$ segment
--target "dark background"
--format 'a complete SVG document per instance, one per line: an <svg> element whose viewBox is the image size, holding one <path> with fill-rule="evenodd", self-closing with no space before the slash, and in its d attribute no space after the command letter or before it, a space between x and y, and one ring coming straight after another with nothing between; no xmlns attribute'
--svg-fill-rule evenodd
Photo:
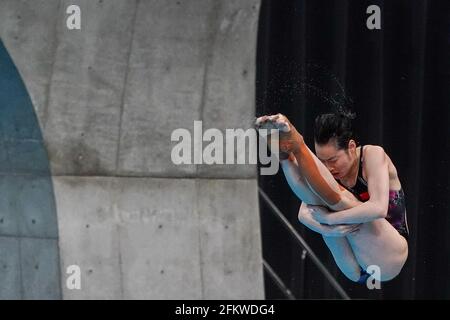
<svg viewBox="0 0 450 320"><path fill-rule="evenodd" d="M427 1L301 0L262 0L259 24L257 60L257 115L284 113L304 136L309 146L313 149L313 120L318 114L331 111L338 105L350 106L357 114L354 124L359 143L382 145L396 166L406 196L408 220L410 231L409 258L402 272L396 279L382 284L382 290L369 290L346 279L337 268L321 236L301 225L296 219L300 203L288 186L281 170L276 176L259 176L259 183L314 250L352 298L397 299L450 299L450 220L449 216L450 90L450 1L431 0ZM301 249L260 200L263 241L263 255L297 298L335 298L339 297L309 258L302 259ZM367 6L377 4L381 9L381 30L369 30L366 26ZM282 299L286 298L265 274L266 299Z"/></svg>

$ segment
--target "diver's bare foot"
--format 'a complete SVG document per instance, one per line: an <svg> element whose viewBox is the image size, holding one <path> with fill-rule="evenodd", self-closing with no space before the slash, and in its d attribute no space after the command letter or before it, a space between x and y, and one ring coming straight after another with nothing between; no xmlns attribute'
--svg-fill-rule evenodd
<svg viewBox="0 0 450 320"><path fill-rule="evenodd" d="M279 130L279 141L280 159L281 157L281 153L289 154L289 153L298 151L300 145L303 141L303 137L299 134L295 128L290 122L287 117L279 113L279 114L267 116L263 116L256 119L255 125L256 129L265 129L270 130L272 129ZM270 147L270 140L268 140L268 143Z"/></svg>
<svg viewBox="0 0 450 320"><path fill-rule="evenodd" d="M265 129L269 130L274 129L279 130L282 132L289 132L291 129L291 125L289 121L285 116L281 114L276 114L278 115L263 116L256 119L255 125L257 129Z"/></svg>

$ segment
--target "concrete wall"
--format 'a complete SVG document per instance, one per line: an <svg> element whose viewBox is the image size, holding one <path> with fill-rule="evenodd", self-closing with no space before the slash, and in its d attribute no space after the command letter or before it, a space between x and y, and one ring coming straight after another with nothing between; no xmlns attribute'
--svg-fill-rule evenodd
<svg viewBox="0 0 450 320"><path fill-rule="evenodd" d="M59 238L62 295L67 299L148 299L257 299L264 298L256 169L254 165L174 165L169 157L175 143L170 141L172 130L184 127L192 132L194 120L203 120L203 128L251 128L254 115L254 93L258 0L60 0L0 0L0 35L22 76L32 100L48 152L55 193ZM69 290L66 286L66 267L79 264L82 272L82 290ZM66 9L71 3L81 7L81 30L68 30Z"/></svg>

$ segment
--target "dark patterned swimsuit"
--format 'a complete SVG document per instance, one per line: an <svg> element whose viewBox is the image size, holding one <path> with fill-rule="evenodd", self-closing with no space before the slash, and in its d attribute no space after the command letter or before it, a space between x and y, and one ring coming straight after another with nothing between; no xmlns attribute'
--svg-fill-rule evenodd
<svg viewBox="0 0 450 320"><path fill-rule="evenodd" d="M397 191L389 190L389 205L386 220L408 241L409 230L408 230L406 214L405 195L402 188ZM339 184L340 184L353 194L359 201L365 202L369 200L368 186L367 183L362 176L363 146L361 145L361 152L357 180L355 186L351 187L347 187L342 184L338 179Z"/></svg>

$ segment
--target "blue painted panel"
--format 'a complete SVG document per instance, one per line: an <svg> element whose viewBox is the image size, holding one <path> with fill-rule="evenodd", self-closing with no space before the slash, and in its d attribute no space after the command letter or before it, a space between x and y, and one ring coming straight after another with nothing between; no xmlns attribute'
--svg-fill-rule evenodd
<svg viewBox="0 0 450 320"><path fill-rule="evenodd" d="M19 238L4 238L0 237L0 300L7 299L20 299L21 297L20 265L19 248Z"/></svg>
<svg viewBox="0 0 450 320"><path fill-rule="evenodd" d="M9 236L20 236L18 223L19 219L19 215L16 208L17 201L16 200L14 188L10 187L14 185L17 180L17 177L5 175L0 175L0 235Z"/></svg>
<svg viewBox="0 0 450 320"><path fill-rule="evenodd" d="M59 266L58 236L56 208L48 157L35 111L28 93L19 73L1 40L0 42L0 200L0 298L53 299L61 298Z"/></svg>
<svg viewBox="0 0 450 320"><path fill-rule="evenodd" d="M16 176L15 180L11 183L10 188L14 191L15 205L14 209L18 218L19 235L25 237L34 237L57 238L58 234L56 219L56 214L55 203L47 196L53 192L51 182L48 177L32 176Z"/></svg>
<svg viewBox="0 0 450 320"><path fill-rule="evenodd" d="M0 125L0 129L5 139L33 139L42 140L36 115L26 88L13 62L0 39Z"/></svg>
<svg viewBox="0 0 450 320"><path fill-rule="evenodd" d="M45 239L20 238L21 252L21 263L22 277L23 299L57 299L61 296L59 270L58 247L57 240Z"/></svg>

